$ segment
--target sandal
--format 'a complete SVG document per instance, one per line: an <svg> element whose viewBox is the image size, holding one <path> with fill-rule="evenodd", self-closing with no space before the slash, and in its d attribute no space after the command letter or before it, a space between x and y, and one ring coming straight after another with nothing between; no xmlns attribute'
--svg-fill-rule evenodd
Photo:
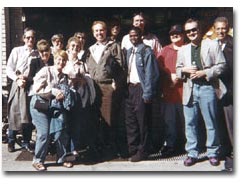
<svg viewBox="0 0 248 185"><path fill-rule="evenodd" d="M38 171L45 171L46 169L46 167L41 163L33 163L32 166Z"/></svg>
<svg viewBox="0 0 248 185"><path fill-rule="evenodd" d="M72 168L73 166L74 165L70 162L65 162L64 161L63 166L67 168Z"/></svg>

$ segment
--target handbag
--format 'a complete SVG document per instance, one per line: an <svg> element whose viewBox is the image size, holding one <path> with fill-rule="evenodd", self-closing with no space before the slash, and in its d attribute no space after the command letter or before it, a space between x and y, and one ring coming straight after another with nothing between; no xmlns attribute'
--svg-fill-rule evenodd
<svg viewBox="0 0 248 185"><path fill-rule="evenodd" d="M40 99L36 99L34 106L34 108L38 110L40 112L47 112L49 109L50 105L50 101L46 99L42 98Z"/></svg>

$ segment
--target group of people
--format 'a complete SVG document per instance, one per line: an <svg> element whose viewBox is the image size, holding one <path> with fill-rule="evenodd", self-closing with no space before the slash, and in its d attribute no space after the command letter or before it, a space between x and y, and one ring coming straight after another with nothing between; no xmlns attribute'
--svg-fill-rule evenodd
<svg viewBox="0 0 248 185"><path fill-rule="evenodd" d="M218 115L217 106L221 106L224 112L231 142L233 142L232 123L233 86L232 67L232 38L227 34L229 30L228 20L224 17L217 17L213 25L217 38L213 40L203 38L202 29L198 20L189 18L184 25L172 25L169 33L171 44L162 47L157 37L145 29L146 21L143 12L133 15L133 22L128 34L124 36L121 42L117 39L120 31L120 23L112 22L109 26L103 21L94 21L91 28L96 42L87 49L84 49L86 34L81 32L76 32L67 42L66 50L63 50L64 39L62 34L55 34L51 39L53 47L50 47L49 41L42 39L37 42L37 51L35 47L35 31L29 28L25 29L23 37L24 45L13 49L9 57L7 65L7 76L13 80L8 102L9 117L8 152L15 152L15 139L17 132L21 131L23 137L22 148L31 152L30 143L33 123L36 129L36 141L32 166L39 171L46 171L45 160L51 140L55 143L57 151L57 163L68 168L73 167L72 161L66 161L66 155L70 153L75 156L79 156L79 151L88 146L97 152L101 149L107 148L116 154L120 152L117 145L118 134L115 128L122 116L125 124L128 154L131 162L146 160L150 153L149 149L151 144L149 125L151 125L154 99L160 98L161 117L165 125L165 140L160 152L165 156L173 154L176 149L177 130L176 119L186 126L180 129L185 131L186 140L185 149L188 155L184 162L184 166L190 166L196 163L200 151L198 143L200 135L199 128L199 115L202 114L207 136L206 147L210 164L214 166L219 165L219 152L221 145L218 127ZM189 43L185 42L187 36ZM106 34L110 31L110 37Z"/></svg>

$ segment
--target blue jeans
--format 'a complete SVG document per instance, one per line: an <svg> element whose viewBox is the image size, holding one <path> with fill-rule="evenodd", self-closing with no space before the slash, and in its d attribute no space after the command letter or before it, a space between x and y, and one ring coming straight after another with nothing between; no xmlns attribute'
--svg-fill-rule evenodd
<svg viewBox="0 0 248 185"><path fill-rule="evenodd" d="M165 141L164 146L166 146L174 148L176 144L177 135L176 124L176 116L178 115L181 123L184 124L183 106L179 103L172 103L162 102L161 105L161 115L163 119L165 126Z"/></svg>
<svg viewBox="0 0 248 185"><path fill-rule="evenodd" d="M50 133L49 135L50 127L50 120L49 113L40 112L35 109L34 106L36 99L40 97L34 95L31 100L30 105L30 112L32 117L32 121L36 128L37 133L36 136L35 154L33 159L33 163L44 163L47 153L50 140ZM64 160L66 153L66 140L68 139L66 134L64 130L63 130L53 134L54 138L56 142L56 146L58 159L57 162L60 163L64 162Z"/></svg>
<svg viewBox="0 0 248 185"><path fill-rule="evenodd" d="M214 157L218 156L218 153L220 145L217 127L217 103L216 96L214 88L210 85L202 85L194 84L193 89L193 93L192 102L187 105L184 105L185 125L186 138L187 138L186 146L185 148L188 153L188 156L192 157L197 158L199 154L198 143L198 137L202 136L199 132L198 127L199 122L198 119L198 115L202 114L206 129L207 137L206 145L207 149L207 157Z"/></svg>

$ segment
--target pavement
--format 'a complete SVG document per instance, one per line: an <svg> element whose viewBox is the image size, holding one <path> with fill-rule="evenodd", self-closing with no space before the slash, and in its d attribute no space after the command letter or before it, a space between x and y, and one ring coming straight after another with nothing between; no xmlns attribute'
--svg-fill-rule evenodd
<svg viewBox="0 0 248 185"><path fill-rule="evenodd" d="M46 173L53 171L59 171L57 172L68 171L72 171L97 172L101 171L112 172L129 172L133 171L140 172L190 172L194 171L203 172L221 172L224 168L224 161L221 161L219 166L211 166L208 160L202 160L194 165L190 167L185 167L183 164L183 160L185 159L185 155L180 157L158 159L160 158L153 159L150 156L147 161L135 162L131 162L127 160L115 160L105 161L93 164L88 164L82 163L76 164L71 168L63 168L65 167L55 165L54 161L46 161L47 169ZM32 166L32 161L17 161L16 158L20 155L21 151L20 150L10 153L7 150L7 144L2 144L2 172L9 174L9 172L37 172Z"/></svg>

